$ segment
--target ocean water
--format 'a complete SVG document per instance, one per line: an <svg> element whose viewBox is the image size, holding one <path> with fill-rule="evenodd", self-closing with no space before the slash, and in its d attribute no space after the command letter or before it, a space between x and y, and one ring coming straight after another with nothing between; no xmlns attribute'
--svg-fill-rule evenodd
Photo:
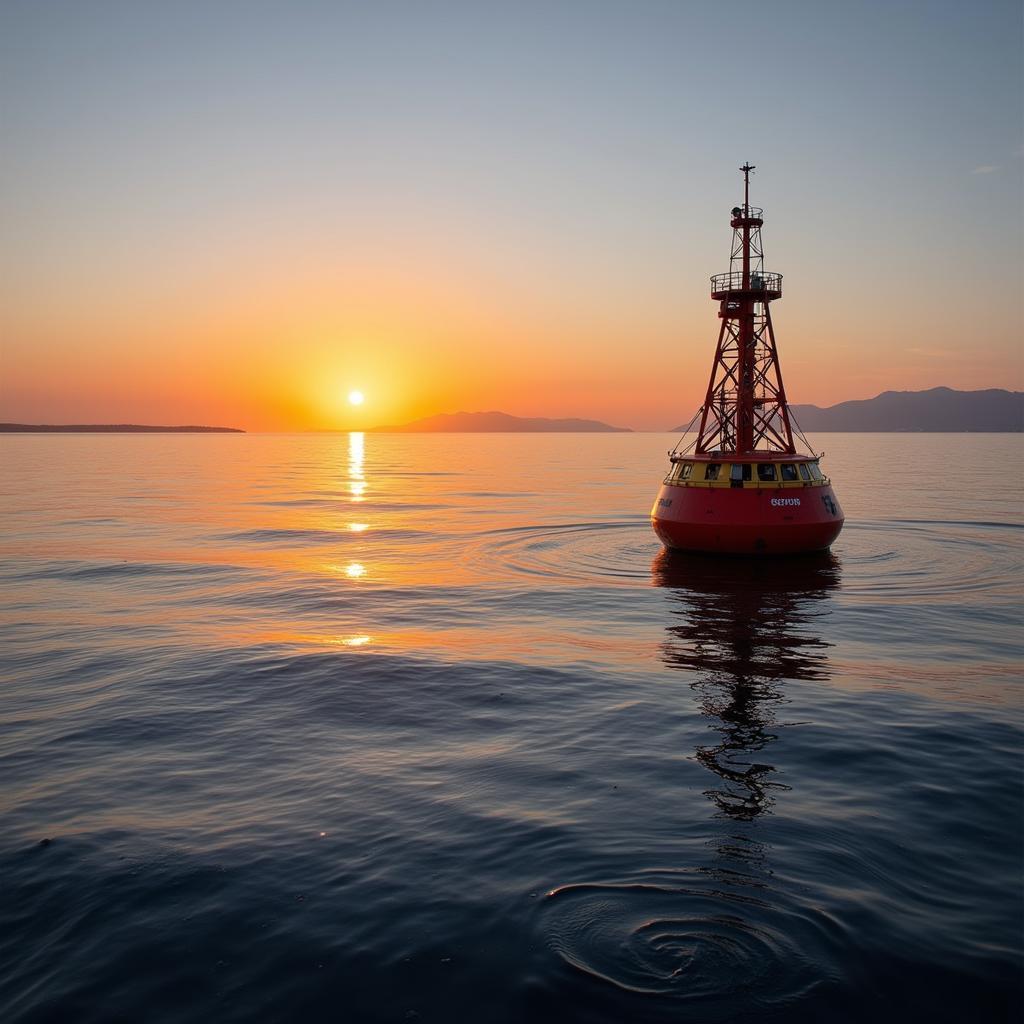
<svg viewBox="0 0 1024 1024"><path fill-rule="evenodd" d="M0 440L2 679L0 711L0 1019L6 1022L361 1021L601 1022L1018 1020L1022 1001L1022 828L1021 437L1000 435L820 435L848 524L829 555L765 562L666 554L651 533L647 516L674 439L667 435L342 435L8 436Z"/></svg>

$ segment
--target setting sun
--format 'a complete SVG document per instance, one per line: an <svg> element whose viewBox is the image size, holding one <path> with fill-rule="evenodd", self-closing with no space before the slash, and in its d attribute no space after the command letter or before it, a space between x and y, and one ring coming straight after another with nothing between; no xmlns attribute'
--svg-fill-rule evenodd
<svg viewBox="0 0 1024 1024"><path fill-rule="evenodd" d="M358 406L363 404L364 400L364 396L362 392L358 390L349 391L348 400L351 405Z"/></svg>

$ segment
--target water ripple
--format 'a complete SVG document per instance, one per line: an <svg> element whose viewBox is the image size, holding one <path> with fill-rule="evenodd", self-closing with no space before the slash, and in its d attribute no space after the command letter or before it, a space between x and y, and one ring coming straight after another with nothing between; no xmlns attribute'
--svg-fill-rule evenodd
<svg viewBox="0 0 1024 1024"><path fill-rule="evenodd" d="M504 577L508 574L568 582L593 582L598 580L633 584L650 579L651 560L662 547L651 531L647 517L637 517L633 519L524 527L490 531L479 535L477 543L468 547L464 557L479 570Z"/></svg>
<svg viewBox="0 0 1024 1024"><path fill-rule="evenodd" d="M880 521L867 520L848 524L836 549L843 560L843 589L858 596L909 599L941 597L958 598L967 593L985 592L1010 596L1015 593L1022 567L1016 524L997 524L984 522L912 520Z"/></svg>
<svg viewBox="0 0 1024 1024"><path fill-rule="evenodd" d="M737 875L726 885L712 873L690 872L670 882L663 880L560 885L546 895L545 929L549 945L563 961L586 976L630 993L670 997L684 1005L698 1004L702 1020L729 1019L740 997L746 1006L774 1007L797 1000L825 979L839 974L835 965L822 961L831 922L823 915L796 911L784 904L779 893L761 894L755 879L746 879L746 890L736 885Z"/></svg>
<svg viewBox="0 0 1024 1024"><path fill-rule="evenodd" d="M1023 568L1015 525L975 521L904 520L895 522L866 520L849 524L833 550L841 565L843 590L851 594L892 599L953 598L974 591L1013 596ZM626 519L519 527L481 532L462 554L463 560L479 572L501 579L517 576L550 582L575 583L609 582L633 586L651 581L652 562L661 550L645 516ZM740 564L740 560L715 555L714 562L725 567Z"/></svg>

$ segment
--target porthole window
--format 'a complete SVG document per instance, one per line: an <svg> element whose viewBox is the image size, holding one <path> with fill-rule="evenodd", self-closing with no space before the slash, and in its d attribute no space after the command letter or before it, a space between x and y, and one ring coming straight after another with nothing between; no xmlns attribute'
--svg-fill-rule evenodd
<svg viewBox="0 0 1024 1024"><path fill-rule="evenodd" d="M776 481L776 468L774 464L768 464L762 463L758 465L758 480L765 482Z"/></svg>

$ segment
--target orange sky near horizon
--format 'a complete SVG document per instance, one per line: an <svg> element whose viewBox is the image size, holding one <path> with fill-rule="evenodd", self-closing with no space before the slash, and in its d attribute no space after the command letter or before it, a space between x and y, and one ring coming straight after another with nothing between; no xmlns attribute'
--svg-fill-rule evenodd
<svg viewBox="0 0 1024 1024"><path fill-rule="evenodd" d="M0 161L0 421L198 423L258 430L361 429L444 412L498 410L521 416L586 417L636 429L669 429L688 420L703 398L719 325L707 278L728 268L730 206L741 200L740 162L755 162L752 201L765 208L766 268L785 274L784 297L772 307L789 401L827 405L892 389L1022 387L1020 199L1024 150L1005 126L1019 123L1020 59L1013 44L1015 5L995 2L973 12L878 5L879 20L837 8L811 25L794 9L779 9L759 87L773 97L773 118L747 125L740 141L703 96L718 67L708 48L731 25L732 14L653 4L582 18L572 4L520 15L459 5L431 20L412 5L398 13L344 5L302 22L279 10L244 25L198 6L91 19L69 5L66 20L47 19L29 7L0 15L0 32L20 45L1 73L9 142ZM748 85L722 85L725 109L742 109ZM346 402L353 387L367 396L358 409ZM682 52L663 42L677 29ZM438 60L446 45L459 60Z"/></svg>
<svg viewBox="0 0 1024 1024"><path fill-rule="evenodd" d="M636 429L668 429L686 420L703 399L719 322L702 273L680 282L657 280L631 307L628 296L588 290L588 280L566 274L567 293L532 288L524 277L485 275L453 254L431 260L409 252L408 273L391 263L304 270L301 260L268 261L260 267L225 257L235 276L213 274L128 297L102 288L65 310L5 307L5 333L22 343L3 355L2 418L13 421L191 423L239 426L249 430L361 429L445 412L499 409L519 416L586 417ZM930 343L909 345L915 311L900 307L900 293L869 304L850 304L843 289L804 283L790 273L785 296L772 307L790 401L826 405L891 389L1020 387L1019 362L1012 348L981 363L974 349L957 344L956 326L929 325ZM728 265L719 248L703 261L716 271ZM357 410L346 399L353 387L364 391L367 402ZM730 230L724 216L718 235L727 242Z"/></svg>

